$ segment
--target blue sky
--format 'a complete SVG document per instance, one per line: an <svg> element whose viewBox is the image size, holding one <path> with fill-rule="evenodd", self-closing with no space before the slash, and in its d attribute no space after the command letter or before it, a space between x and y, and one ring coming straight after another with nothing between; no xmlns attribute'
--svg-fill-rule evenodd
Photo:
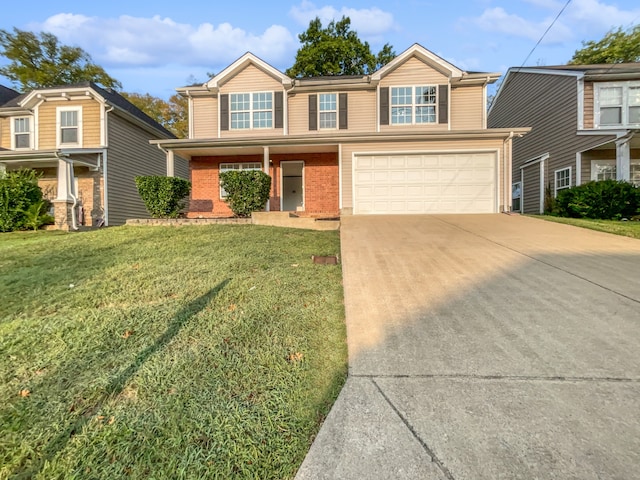
<svg viewBox="0 0 640 480"><path fill-rule="evenodd" d="M473 0L465 1L387 0L383 2L352 0L327 1L291 0L207 2L188 2L157 0L152 3L116 0L105 2L32 0L27 6L3 11L0 21L0 29L10 30L14 27L32 31L46 31L56 34L62 43L81 47L111 75L121 81L125 91L143 93L168 98L179 87L195 81L207 81L207 72L217 73L244 53L250 51L282 71L292 65L299 43L297 35L305 30L312 18L319 16L325 25L330 19L348 15L361 39L368 41L375 53L385 43L390 43L398 54L416 42L463 69L475 71L505 72L508 67L522 65L530 51L565 4L567 0ZM640 3L636 0L573 0L527 61L526 65L550 65L566 63L581 45L581 40L600 39L609 29L620 26L627 27L640 21ZM0 76L0 83L10 86L7 80Z"/></svg>

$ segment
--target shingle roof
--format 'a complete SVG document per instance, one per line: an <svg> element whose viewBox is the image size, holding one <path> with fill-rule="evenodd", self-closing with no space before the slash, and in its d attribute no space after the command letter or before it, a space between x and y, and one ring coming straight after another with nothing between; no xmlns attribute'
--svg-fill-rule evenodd
<svg viewBox="0 0 640 480"><path fill-rule="evenodd" d="M558 70L583 72L595 75L600 74L605 74L609 73L613 74L630 73L640 73L640 63L636 62L636 63L603 64L585 65L563 65L541 66L531 66L523 67L523 69L532 70Z"/></svg>
<svg viewBox="0 0 640 480"><path fill-rule="evenodd" d="M16 91L10 88L0 85L0 106L2 106L6 103L20 95L19 92Z"/></svg>

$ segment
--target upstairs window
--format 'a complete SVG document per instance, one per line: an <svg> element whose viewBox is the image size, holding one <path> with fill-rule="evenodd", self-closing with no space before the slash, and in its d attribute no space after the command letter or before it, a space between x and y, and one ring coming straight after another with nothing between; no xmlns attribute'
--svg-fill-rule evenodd
<svg viewBox="0 0 640 480"><path fill-rule="evenodd" d="M29 117L22 117L20 118L13 118L13 143L14 141L13 149L31 149L31 131L30 126L31 122Z"/></svg>
<svg viewBox="0 0 640 480"><path fill-rule="evenodd" d="M231 129L252 129L273 128L273 92L259 92L257 93L230 94L231 125Z"/></svg>
<svg viewBox="0 0 640 480"><path fill-rule="evenodd" d="M81 146L82 142L81 126L82 120L82 112L81 108L74 108L58 107L58 130L57 135L58 141L58 145L63 146Z"/></svg>
<svg viewBox="0 0 640 480"><path fill-rule="evenodd" d="M319 129L337 129L337 95L333 92L328 94L319 94Z"/></svg>
<svg viewBox="0 0 640 480"><path fill-rule="evenodd" d="M437 123L436 109L437 101L437 86L411 86L407 87L391 87L391 125L417 124Z"/></svg>
<svg viewBox="0 0 640 480"><path fill-rule="evenodd" d="M614 82L597 84L595 104L597 125L602 127L640 125L640 82Z"/></svg>

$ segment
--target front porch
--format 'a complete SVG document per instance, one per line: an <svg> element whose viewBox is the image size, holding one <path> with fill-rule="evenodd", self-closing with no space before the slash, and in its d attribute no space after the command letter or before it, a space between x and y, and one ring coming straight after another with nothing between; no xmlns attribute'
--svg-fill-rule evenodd
<svg viewBox="0 0 640 480"><path fill-rule="evenodd" d="M586 151L578 153L577 160L579 165L578 172L580 178L576 178L576 185L591 181L606 180L618 180L627 181L640 186L640 131L632 130L616 139Z"/></svg>
<svg viewBox="0 0 640 480"><path fill-rule="evenodd" d="M101 169L102 150L84 150L68 151L57 150L26 152L6 151L0 152L0 171L11 171L27 168L34 170L40 174L38 184L42 190L44 199L51 203L50 213L55 219L53 228L61 230L77 230L84 226L89 227L100 225L104 220L104 179Z"/></svg>

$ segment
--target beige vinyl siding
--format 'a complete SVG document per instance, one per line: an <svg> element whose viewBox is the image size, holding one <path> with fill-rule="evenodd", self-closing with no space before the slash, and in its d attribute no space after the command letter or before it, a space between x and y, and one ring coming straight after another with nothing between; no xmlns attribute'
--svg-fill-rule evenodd
<svg viewBox="0 0 640 480"><path fill-rule="evenodd" d="M82 107L82 148L97 148L101 147L100 142L100 113L101 105L95 100L88 99L83 101L74 100L65 102L57 101L45 102L38 107L38 116L39 140L38 145L39 149L53 149L57 148L56 141L57 117L57 107L63 107L68 108L77 106Z"/></svg>
<svg viewBox="0 0 640 480"><path fill-rule="evenodd" d="M317 134L319 131L310 131L309 128L308 109L309 111L308 102L309 94L305 93L297 93L289 96L287 101L288 103L288 126L290 135Z"/></svg>
<svg viewBox="0 0 640 480"><path fill-rule="evenodd" d="M192 99L193 116L193 138L199 139L218 138L218 99L214 97L196 97Z"/></svg>
<svg viewBox="0 0 640 480"><path fill-rule="evenodd" d="M419 153L480 150L499 150L498 171L498 179L502 178L503 172L501 157L503 140L498 139L475 139L471 140L446 140L415 142L375 142L342 144L342 173L343 209L353 209L353 188L352 161L354 153L385 153L412 152ZM500 205L503 205L502 192L499 191Z"/></svg>
<svg viewBox="0 0 640 480"><path fill-rule="evenodd" d="M11 118L0 118L0 148L5 149L11 149L11 139L10 126Z"/></svg>
<svg viewBox="0 0 640 480"><path fill-rule="evenodd" d="M517 72L511 72L507 78L506 83L489 114L488 123L489 128L501 128L532 127L532 131L523 137L514 139L513 148L513 174L526 162L547 153L549 157L545 166L545 185L553 186L555 170L572 167L571 185L575 185L576 177L576 153L604 143L615 137L611 135L578 135L578 117L577 78L573 76ZM523 197L523 203L529 200ZM523 196L528 195L525 189Z"/></svg>
<svg viewBox="0 0 640 480"><path fill-rule="evenodd" d="M418 86L448 84L449 82L448 77L437 71L417 58L413 57L387 75L380 82L381 87ZM448 124L431 123L433 124L405 125L380 125L380 132L397 132L402 130L409 131L417 130L432 131L441 131L448 130ZM391 90L390 92L390 102L391 100Z"/></svg>
<svg viewBox="0 0 640 480"><path fill-rule="evenodd" d="M584 128L587 129L594 128L594 86L593 82L584 82Z"/></svg>
<svg viewBox="0 0 640 480"><path fill-rule="evenodd" d="M372 133L376 131L376 90L352 91L344 92L328 90L326 91L307 93L299 93L290 95L288 99L289 119L289 135L303 135L308 134L313 135L324 134L328 133L326 129L309 130L309 95L318 95L322 93L336 93L336 95L343 93L347 93L348 115L348 129L340 132L359 133Z"/></svg>
<svg viewBox="0 0 640 480"><path fill-rule="evenodd" d="M452 130L461 130L480 129L484 128L483 118L485 109L484 90L484 86L475 86L471 87L466 87L452 88L450 98L451 102L450 109L451 117L450 122Z"/></svg>
<svg viewBox="0 0 640 480"><path fill-rule="evenodd" d="M107 201L110 225L119 225L124 224L127 218L148 218L149 216L138 194L135 184L135 177L139 175L166 175L166 155L155 145L149 144L149 140L163 137L155 136L142 128L129 122L125 118L113 113L109 113L108 124L109 145L107 163ZM184 174L186 170L182 159L176 158L175 171Z"/></svg>

